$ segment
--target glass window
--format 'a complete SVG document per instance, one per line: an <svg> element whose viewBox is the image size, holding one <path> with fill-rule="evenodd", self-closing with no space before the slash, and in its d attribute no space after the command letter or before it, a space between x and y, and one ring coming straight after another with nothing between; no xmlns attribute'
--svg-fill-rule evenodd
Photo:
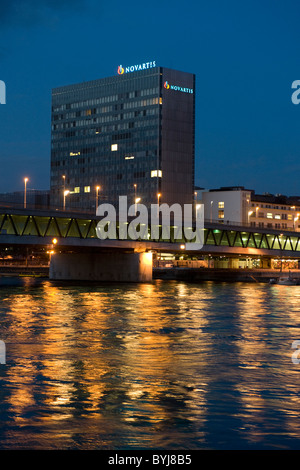
<svg viewBox="0 0 300 470"><path fill-rule="evenodd" d="M151 177L162 177L162 171L160 170L155 170L151 171Z"/></svg>

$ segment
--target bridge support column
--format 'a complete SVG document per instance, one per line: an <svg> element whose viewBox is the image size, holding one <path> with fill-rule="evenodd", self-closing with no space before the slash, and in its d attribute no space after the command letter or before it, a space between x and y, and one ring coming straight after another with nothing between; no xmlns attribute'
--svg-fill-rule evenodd
<svg viewBox="0 0 300 470"><path fill-rule="evenodd" d="M152 253L116 253L61 253L53 254L51 258L49 277L52 280L101 281L120 282L152 282Z"/></svg>

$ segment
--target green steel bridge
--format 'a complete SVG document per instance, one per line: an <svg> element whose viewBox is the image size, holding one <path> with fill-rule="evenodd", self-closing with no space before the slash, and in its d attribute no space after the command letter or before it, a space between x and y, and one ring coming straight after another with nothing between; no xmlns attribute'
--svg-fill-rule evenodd
<svg viewBox="0 0 300 470"><path fill-rule="evenodd" d="M171 227L169 239L163 238L161 230L159 239L151 240L151 235L149 230L148 240L118 240L118 226L117 229L117 240L100 240L96 234L96 227L100 218L77 213L53 211L12 209L0 209L0 245L46 245L53 244L54 237L60 249L76 248L80 251L85 248L103 249L107 248L151 250L176 252L182 250L184 244L188 242L183 233L181 240L175 237L175 227ZM296 232L258 228L249 226L227 225L216 223L205 222L204 231L204 247L198 251L199 255L204 253L241 254L261 254L271 256L285 256L293 258L300 258L300 233Z"/></svg>

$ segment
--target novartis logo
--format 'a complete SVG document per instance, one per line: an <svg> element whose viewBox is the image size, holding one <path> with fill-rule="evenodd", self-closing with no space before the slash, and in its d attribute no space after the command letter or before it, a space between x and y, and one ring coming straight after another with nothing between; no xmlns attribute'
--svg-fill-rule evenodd
<svg viewBox="0 0 300 470"><path fill-rule="evenodd" d="M186 93L193 93L193 89L187 88L188 87L183 87L176 85L169 84L168 80L167 82L166 80L164 83L164 88L168 90L170 89L171 90L178 91Z"/></svg>
<svg viewBox="0 0 300 470"><path fill-rule="evenodd" d="M124 73L128 73L138 71L146 70L150 68L156 67L156 63L155 61L152 61L144 63L128 66L123 67L122 65L119 65L117 71L119 75L123 75Z"/></svg>

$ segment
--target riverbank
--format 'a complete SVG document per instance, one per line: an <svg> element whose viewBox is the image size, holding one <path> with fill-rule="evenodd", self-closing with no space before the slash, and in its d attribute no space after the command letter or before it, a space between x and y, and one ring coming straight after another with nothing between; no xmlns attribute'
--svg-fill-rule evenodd
<svg viewBox="0 0 300 470"><path fill-rule="evenodd" d="M49 276L49 267L47 266L24 266L20 265L12 266L14 265L11 265L7 266L0 266L0 277L14 276L19 277L27 276L28 277L43 277L48 278Z"/></svg>
<svg viewBox="0 0 300 470"><path fill-rule="evenodd" d="M269 283L270 279L277 279L280 277L289 277L289 271L254 269L249 270L245 269L239 269L199 268L186 268L182 267L164 268L153 268L153 279L172 280L178 280L192 282L210 281L227 282ZM295 277L300 278L300 270L294 270L290 273Z"/></svg>
<svg viewBox="0 0 300 470"><path fill-rule="evenodd" d="M265 283L269 283L270 279L276 279L289 276L289 271L270 270L262 269L230 269L214 268L168 267L155 267L153 270L153 279L170 280L175 280L191 282L213 281L222 282L234 282ZM0 266L0 277L24 277L45 278L49 277L49 266ZM291 270L292 276L300 279L300 270Z"/></svg>

